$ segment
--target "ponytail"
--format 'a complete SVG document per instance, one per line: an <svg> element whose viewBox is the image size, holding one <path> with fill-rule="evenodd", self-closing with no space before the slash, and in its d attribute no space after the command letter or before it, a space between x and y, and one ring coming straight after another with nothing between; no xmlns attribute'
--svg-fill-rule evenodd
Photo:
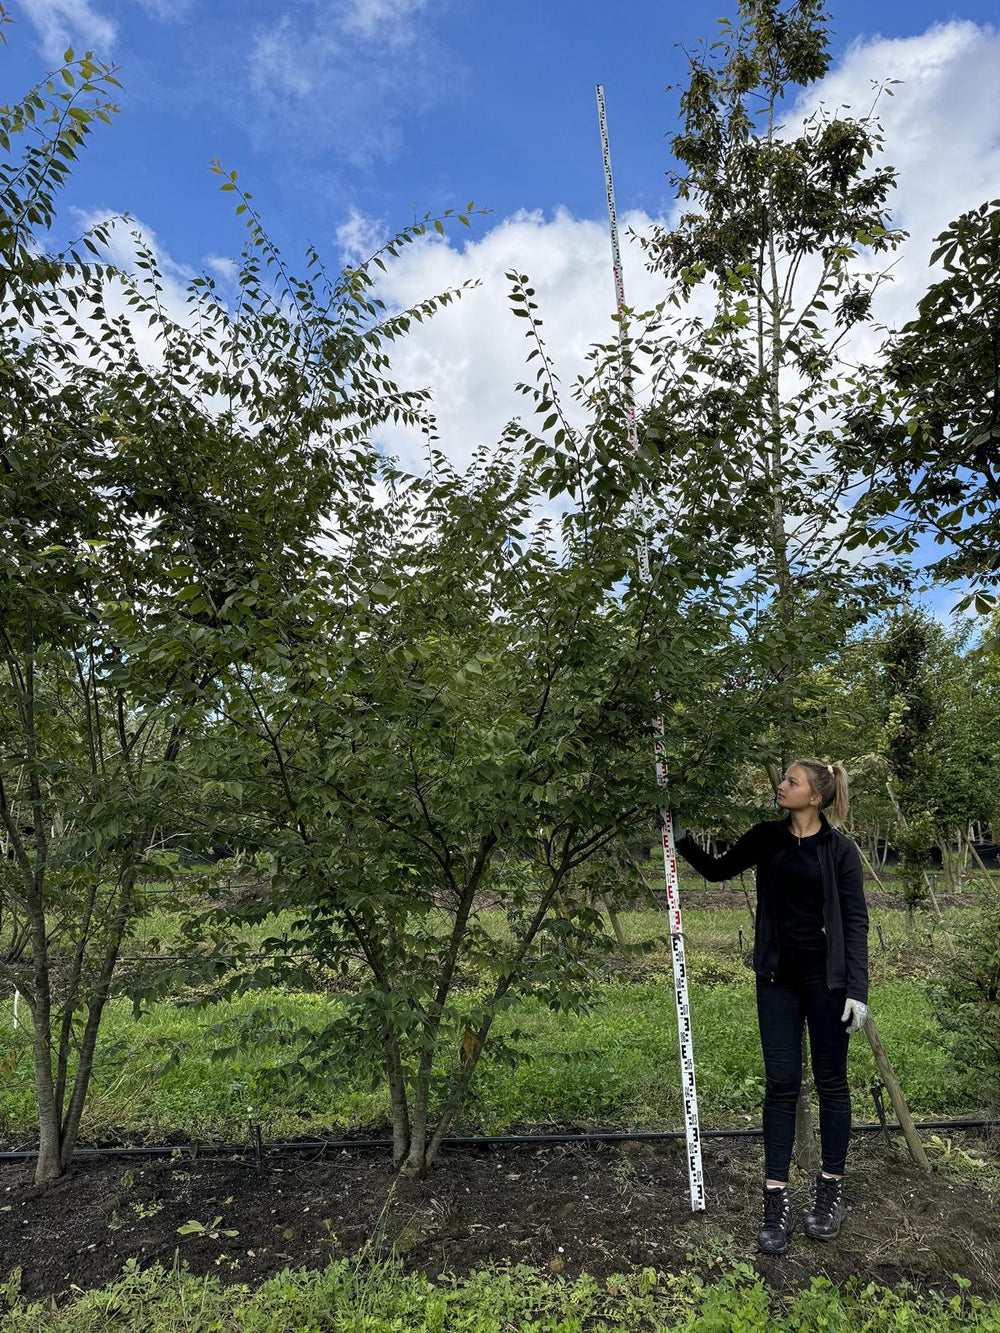
<svg viewBox="0 0 1000 1333"><path fill-rule="evenodd" d="M842 824L846 818L849 806L849 785L847 772L841 763L828 764L821 761L809 759L795 759L788 767L794 764L806 770L813 790L821 799L820 808L834 824Z"/></svg>

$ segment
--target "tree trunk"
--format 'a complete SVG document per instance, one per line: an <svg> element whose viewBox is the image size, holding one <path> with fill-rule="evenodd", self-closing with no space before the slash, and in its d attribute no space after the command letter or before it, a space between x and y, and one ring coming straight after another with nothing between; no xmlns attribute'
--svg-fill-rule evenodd
<svg viewBox="0 0 1000 1333"><path fill-rule="evenodd" d="M453 1088L438 1120L426 1149L425 1158L425 1170L430 1168L436 1160L443 1139L450 1128L467 1092L487 1039L493 1021L490 1017L478 1032L471 1034L472 1040L468 1048L463 1048L463 1066L461 1074Z"/></svg>
<svg viewBox="0 0 1000 1333"><path fill-rule="evenodd" d="M426 1139L431 1072L436 1043L457 966L460 949L479 884L497 842L496 833L490 832L482 837L463 889L450 936L447 955L431 1009L423 1025L423 1049L420 1055L413 1100L408 1153L401 1171L405 1175L420 1176L426 1169Z"/></svg>
<svg viewBox="0 0 1000 1333"><path fill-rule="evenodd" d="M39 1154L33 1179L36 1185L44 1185L59 1178L63 1172L60 1138L60 1128L61 1112L55 1100L48 1032L42 1025L33 1010L32 1018L35 1025L33 1041L36 1104L39 1118Z"/></svg>
<svg viewBox="0 0 1000 1333"><path fill-rule="evenodd" d="M393 1164L398 1170L403 1165L411 1145L409 1114L404 1075L398 1045L390 1030L387 1028L383 1041L386 1069L389 1086L392 1112L393 1146Z"/></svg>
<svg viewBox="0 0 1000 1333"><path fill-rule="evenodd" d="M77 1070L73 1083L69 1105L66 1111L61 1129L60 1159L63 1172L67 1169L75 1152L79 1131L79 1127L92 1075L95 1050L104 1008L108 997L103 985L98 995L89 1007L87 1021L81 1046ZM117 948L113 951L117 958ZM112 960L111 971L115 967Z"/></svg>
<svg viewBox="0 0 1000 1333"><path fill-rule="evenodd" d="M422 1176L426 1169L426 1146L427 1118L430 1077L430 1060L425 1064L422 1057L418 1071L412 1106L407 1154L401 1170L402 1175L414 1177Z"/></svg>
<svg viewBox="0 0 1000 1333"><path fill-rule="evenodd" d="M956 860L947 831L940 838L942 861L942 870L946 892L954 892L956 875Z"/></svg>
<svg viewBox="0 0 1000 1333"><path fill-rule="evenodd" d="M815 1140L810 1089L810 1068L808 1038L804 1028L802 1038L801 1054L802 1068L802 1079L800 1092L796 1107L795 1140L798 1164L801 1170L808 1175L814 1174L818 1168L818 1159Z"/></svg>
<svg viewBox="0 0 1000 1333"><path fill-rule="evenodd" d="M52 1021L47 939L44 912L40 892L36 884L29 905L32 917L31 928L34 969L33 984L33 1001L30 1007L33 1029L34 1081L36 1103L39 1119L39 1156L36 1164L35 1184L46 1184L62 1175L60 1146L62 1107L56 1097L56 1088L52 1065L51 1038Z"/></svg>

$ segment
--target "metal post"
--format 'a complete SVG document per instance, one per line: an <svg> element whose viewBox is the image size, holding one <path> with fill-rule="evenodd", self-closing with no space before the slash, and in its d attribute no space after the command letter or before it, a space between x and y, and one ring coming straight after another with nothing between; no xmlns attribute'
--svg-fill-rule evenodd
<svg viewBox="0 0 1000 1333"><path fill-rule="evenodd" d="M705 1201L700 1132L684 942L678 888L676 853L671 813L667 807L660 810L662 843L671 946L691 1202L692 1211L705 1210ZM625 341L625 297L603 87L598 84L596 91L611 239L614 280L623 356L623 373L628 439L633 452L639 448L629 362ZM658 786L665 793L667 782L664 739L664 721L662 716L655 718L653 726L654 760ZM639 563L641 580L648 581L650 577L648 542L644 530L641 539Z"/></svg>

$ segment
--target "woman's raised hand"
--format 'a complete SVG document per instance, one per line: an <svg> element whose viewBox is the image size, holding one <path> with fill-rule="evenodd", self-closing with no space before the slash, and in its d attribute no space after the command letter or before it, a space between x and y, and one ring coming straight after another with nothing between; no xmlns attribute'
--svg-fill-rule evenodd
<svg viewBox="0 0 1000 1333"><path fill-rule="evenodd" d="M679 842L689 835L689 830L680 822L672 810L671 813L671 819L674 838L675 842Z"/></svg>

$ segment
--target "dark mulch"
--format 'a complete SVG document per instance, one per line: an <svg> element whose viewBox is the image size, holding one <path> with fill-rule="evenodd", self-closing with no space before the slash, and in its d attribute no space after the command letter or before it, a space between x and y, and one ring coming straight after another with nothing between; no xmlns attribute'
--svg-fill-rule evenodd
<svg viewBox="0 0 1000 1333"><path fill-rule="evenodd" d="M33 1190L30 1167L6 1164L0 1167L0 1278L20 1266L24 1294L65 1299L72 1289L98 1288L116 1277L129 1256L170 1266L178 1254L194 1271L254 1285L288 1266L322 1267L335 1257L356 1254L369 1244L396 1249L410 1269L461 1275L488 1263L541 1265L571 1277L584 1271L602 1277L641 1265L667 1270L696 1266L708 1271L740 1259L752 1262L777 1290L795 1290L820 1273L839 1283L852 1273L891 1285L905 1279L922 1288L948 1286L954 1272L967 1276L977 1293L1000 1295L1000 1195L997 1191L997 1146L963 1140L968 1154L988 1161L978 1184L941 1170L928 1177L874 1136L854 1141L848 1194L853 1210L838 1242L821 1247L799 1234L784 1260L759 1257L754 1245L762 1163L759 1143L711 1139L704 1148L708 1211L690 1213L683 1146L638 1144L449 1151L425 1181L393 1181L384 1157L368 1152L311 1160L298 1154L267 1158L262 1175L251 1158L83 1160L55 1187ZM179 1235L178 1228L193 1220L209 1226L218 1218L218 1235ZM796 1201L804 1203L807 1188L800 1180Z"/></svg>

